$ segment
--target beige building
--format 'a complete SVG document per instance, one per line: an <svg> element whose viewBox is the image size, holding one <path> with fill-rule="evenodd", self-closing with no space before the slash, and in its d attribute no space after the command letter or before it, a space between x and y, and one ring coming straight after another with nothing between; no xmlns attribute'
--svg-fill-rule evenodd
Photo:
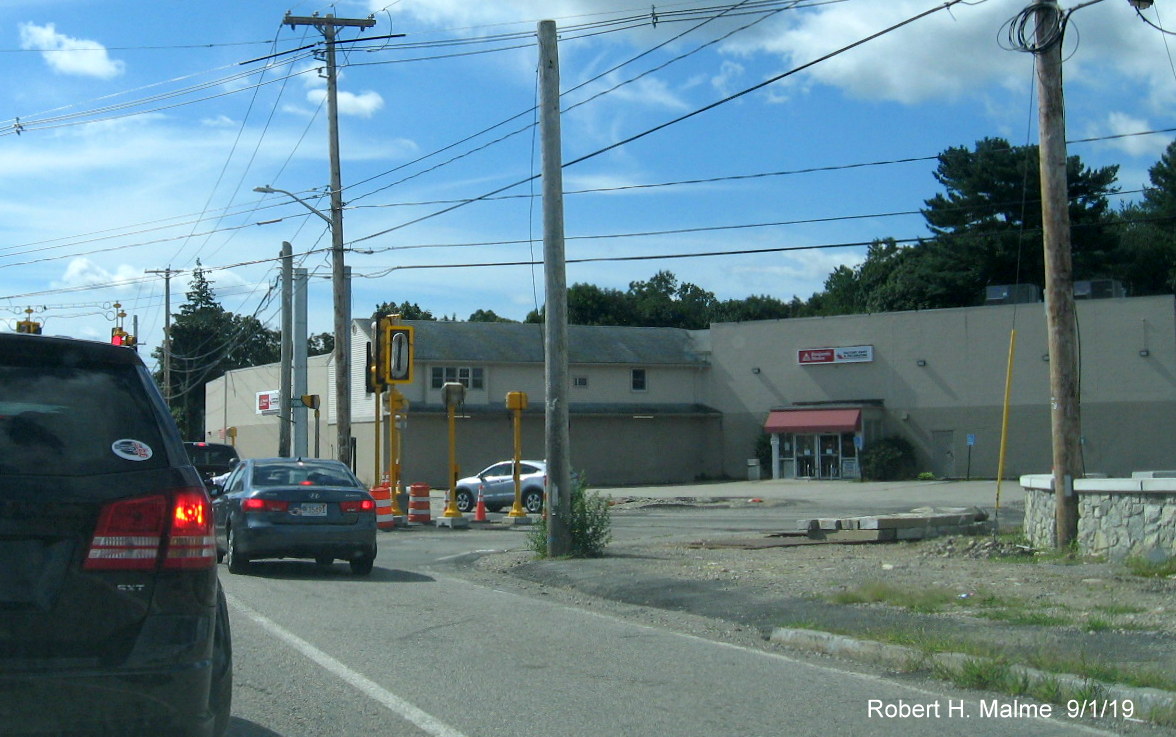
<svg viewBox="0 0 1176 737"><path fill-rule="evenodd" d="M1050 471L1048 352L1043 304L1026 304L712 325L708 330L571 326L569 340L572 464L596 484L661 483L723 477L746 478L758 447L769 437L774 459L765 474L816 479L857 477L861 452L883 437L904 436L916 449L918 468L943 477L996 477L1011 335L1016 332L1010 399L1005 477ZM526 391L531 403L524 416L524 456L543 457L543 366L541 326L505 323L416 322L415 380L401 388L410 405L404 437L404 480L444 485L448 441L439 387L448 380L468 386L457 430L461 473L472 473L511 454L511 430L503 399L508 391ZM1126 476L1135 470L1176 467L1176 301L1170 296L1078 300L1084 461L1087 472ZM208 439L217 440L224 427L235 427L242 455L273 455L277 448L277 416L259 414L257 393L278 389L276 365L235 371L207 386ZM368 482L374 478L373 396L365 393L362 373L369 327L358 320L353 325L353 416L357 473ZM333 368L325 356L311 359L310 391L323 397L322 455L334 455Z"/></svg>

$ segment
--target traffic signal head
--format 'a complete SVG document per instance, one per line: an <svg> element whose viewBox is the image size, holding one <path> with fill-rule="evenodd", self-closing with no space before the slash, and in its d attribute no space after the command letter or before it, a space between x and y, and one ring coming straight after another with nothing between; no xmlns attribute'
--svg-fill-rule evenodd
<svg viewBox="0 0 1176 737"><path fill-rule="evenodd" d="M121 328L113 327L111 330L111 345L136 348L137 340L135 336L130 334Z"/></svg>
<svg viewBox="0 0 1176 737"><path fill-rule="evenodd" d="M378 356L381 376L378 377L388 384L403 383L411 383L413 376L414 348L414 328L410 326L395 324L388 318L382 318L380 325L380 334Z"/></svg>
<svg viewBox="0 0 1176 737"><path fill-rule="evenodd" d="M17 333L38 334L42 333L41 325L39 322L28 320L24 320L20 321L17 321Z"/></svg>

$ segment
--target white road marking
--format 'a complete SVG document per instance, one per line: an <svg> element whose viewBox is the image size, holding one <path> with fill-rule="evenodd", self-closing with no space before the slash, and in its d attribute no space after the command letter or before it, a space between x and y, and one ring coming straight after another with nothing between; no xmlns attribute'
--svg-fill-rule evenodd
<svg viewBox="0 0 1176 737"><path fill-rule="evenodd" d="M398 715L434 737L466 737L463 733L394 694L276 623L248 606L232 595L225 593L228 603L251 619L272 635L289 645L326 670Z"/></svg>

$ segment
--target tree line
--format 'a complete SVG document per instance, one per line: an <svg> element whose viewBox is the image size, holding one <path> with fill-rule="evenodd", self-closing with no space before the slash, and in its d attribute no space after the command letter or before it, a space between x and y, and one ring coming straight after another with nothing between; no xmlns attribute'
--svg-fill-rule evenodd
<svg viewBox="0 0 1176 737"><path fill-rule="evenodd" d="M987 286L1044 283L1038 151L1035 145L1013 146L1002 138L985 138L971 147L951 147L939 155L934 177L943 190L925 201L921 212L931 234L910 244L883 237L872 242L861 264L838 266L825 280L824 289L803 300L796 296L787 301L766 294L720 301L714 293L663 270L642 281L630 282L626 291L577 282L567 289L570 324L702 329L713 323L969 306L983 303ZM1150 182L1138 200L1115 209L1109 199L1118 193L1118 166L1090 169L1075 155L1067 160L1074 280L1117 278L1132 295L1176 293L1176 140L1149 171ZM280 335L252 316L235 315L221 307L198 261L189 291L172 324L170 386L163 387L162 370L156 374L186 439L202 439L205 384L234 369L277 362L280 357ZM438 317L415 302L376 304L372 316L398 314L405 320L459 320L456 315ZM335 343L330 332L309 336L309 355L330 354ZM471 322L512 322L490 310L478 309L466 319ZM531 311L523 322L542 322L541 308ZM162 366L162 347L152 353Z"/></svg>

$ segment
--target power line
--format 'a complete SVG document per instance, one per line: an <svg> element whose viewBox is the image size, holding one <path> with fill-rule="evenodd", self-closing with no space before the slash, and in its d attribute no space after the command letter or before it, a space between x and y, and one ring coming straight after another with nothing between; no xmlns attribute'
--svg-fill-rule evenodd
<svg viewBox="0 0 1176 737"><path fill-rule="evenodd" d="M937 12L949 8L965 0L949 0L947 3L923 12L820 57L743 90L637 134L616 142L593 152L564 163L562 167L567 168L628 144L730 102L855 48ZM352 244L372 239L448 213L472 203L494 196L534 180L539 175L534 175L488 192L465 203L456 204L400 224L351 241Z"/></svg>

